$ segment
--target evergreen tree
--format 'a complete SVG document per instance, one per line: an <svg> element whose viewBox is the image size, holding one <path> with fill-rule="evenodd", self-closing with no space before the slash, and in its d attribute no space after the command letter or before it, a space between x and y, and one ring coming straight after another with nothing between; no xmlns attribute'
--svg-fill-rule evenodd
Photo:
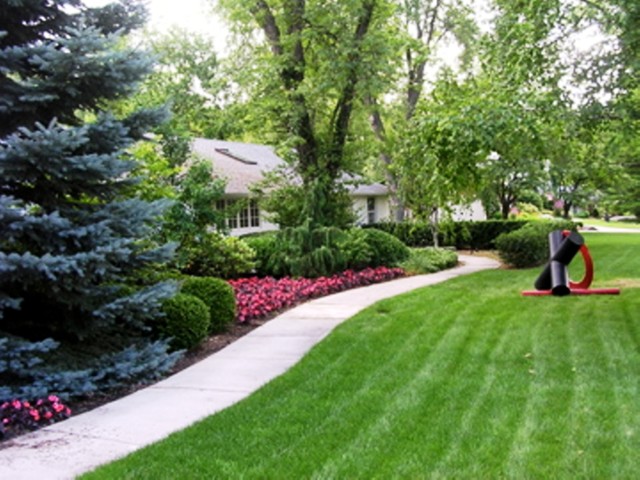
<svg viewBox="0 0 640 480"><path fill-rule="evenodd" d="M152 65L145 54L122 48L121 36L142 22L145 11L133 1L127 0L99 9L88 9L78 0L9 0L0 9L0 339L9 338L10 342L0 342L0 385L15 387L24 382L51 379L52 371L25 378L24 372L10 369L10 351L49 352L52 344L38 349L44 339L52 338L66 346L101 344L112 365L117 348L132 342L159 313L161 301L174 294L175 284L158 284L132 287L126 283L133 273L150 264L165 262L171 255L171 246L156 246L149 239L153 222L167 206L161 201L152 203L125 196L135 178L130 174L135 165L126 150L162 119L163 112L140 110L120 119L101 108L109 101L129 96ZM142 364L153 350L167 362L147 362L155 369L166 369L173 357L167 357L165 345L136 343ZM135 352L128 348L124 367L141 373L145 366L135 363ZM56 388L74 390L57 378Z"/></svg>

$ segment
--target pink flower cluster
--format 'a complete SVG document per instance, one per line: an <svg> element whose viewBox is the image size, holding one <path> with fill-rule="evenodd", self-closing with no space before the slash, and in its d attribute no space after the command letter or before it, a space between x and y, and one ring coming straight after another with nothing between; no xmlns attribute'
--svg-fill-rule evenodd
<svg viewBox="0 0 640 480"><path fill-rule="evenodd" d="M71 414L71 410L63 404L57 396L53 395L49 395L46 399L39 399L34 402L23 401L17 399L9 402L5 402L0 405L0 439L18 431L31 430L68 418Z"/></svg>
<svg viewBox="0 0 640 480"><path fill-rule="evenodd" d="M295 279L287 277L278 280L271 277L261 278L255 277L228 281L235 291L237 309L237 322L242 323L266 317L273 313L304 301L349 289L390 280L404 276L405 272L399 268L377 267L379 268L370 268L357 272L349 270L329 277L322 277L314 279L299 278Z"/></svg>

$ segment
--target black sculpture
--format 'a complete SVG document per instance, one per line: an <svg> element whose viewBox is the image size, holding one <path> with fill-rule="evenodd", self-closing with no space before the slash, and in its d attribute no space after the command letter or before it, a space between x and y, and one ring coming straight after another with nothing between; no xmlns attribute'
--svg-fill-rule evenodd
<svg viewBox="0 0 640 480"><path fill-rule="evenodd" d="M579 233L565 230L557 230L549 233L550 260L535 282L536 291L524 291L522 295L533 296L549 295L564 296L572 294L620 294L620 289L589 289L593 279L593 262L589 250L585 244L584 239ZM585 277L579 282L572 282L569 278L568 267L572 260L580 252L585 265Z"/></svg>

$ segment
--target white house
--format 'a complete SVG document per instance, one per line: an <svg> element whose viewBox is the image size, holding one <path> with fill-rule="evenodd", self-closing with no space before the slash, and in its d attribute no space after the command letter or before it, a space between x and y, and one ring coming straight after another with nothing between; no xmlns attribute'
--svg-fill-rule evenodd
<svg viewBox="0 0 640 480"><path fill-rule="evenodd" d="M278 229L277 225L270 223L260 206L258 200L253 199L247 200L250 195L250 187L264 178L265 173L285 165L284 160L277 155L272 147L263 145L207 139L195 139L192 145L192 151L199 157L212 162L214 173L226 179L227 183L224 198L220 201L219 208L223 208L240 200L244 200L246 204L234 217L227 219L231 234L236 236L251 233ZM350 187L349 193L351 197L358 224L369 224L391 219L388 187L378 183L371 183ZM453 217L458 220L467 219L477 220L487 218L478 201L468 207L456 207Z"/></svg>

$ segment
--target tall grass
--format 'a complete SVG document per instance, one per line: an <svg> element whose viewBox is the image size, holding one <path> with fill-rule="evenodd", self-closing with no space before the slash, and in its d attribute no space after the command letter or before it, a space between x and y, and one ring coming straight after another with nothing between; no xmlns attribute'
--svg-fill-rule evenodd
<svg viewBox="0 0 640 480"><path fill-rule="evenodd" d="M636 478L640 467L640 379L640 235L589 235L586 240L596 261L596 286L623 286L622 296L522 297L519 291L531 288L539 269L483 272L380 302L342 325L290 371L239 404L89 475L85 478L429 478Z"/></svg>

